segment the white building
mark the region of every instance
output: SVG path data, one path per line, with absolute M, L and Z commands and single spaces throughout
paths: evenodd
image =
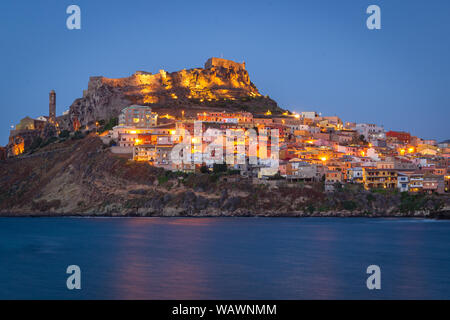
M 317 165 L 306 162 L 300 159 L 292 159 L 287 163 L 286 170 L 286 178 L 289 179 L 310 180 L 312 181 L 320 179 L 320 175 L 317 168 Z
M 314 119 L 318 117 L 319 116 L 316 112 L 312 111 L 307 111 L 305 112 L 300 112 L 300 116 L 303 118 Z
M 157 117 L 158 117 L 157 113 L 153 112 L 151 107 L 145 106 L 135 105 L 131 105 L 131 106 L 124 108 L 121 112 L 119 116 L 119 126 L 132 126 L 142 128 L 148 127 L 152 127 L 157 125 Z
M 309 125 L 299 124 L 290 124 L 285 126 L 290 129 L 290 133 L 294 134 L 296 130 L 297 131 L 305 131 L 311 133 L 321 132 L 319 131 L 321 130 L 317 127 L 310 127 Z
M 43 116 L 40 116 L 35 119 L 37 120 L 47 122 L 47 117 Z
M 405 174 L 401 173 L 398 173 L 397 186 L 400 192 L 408 192 L 409 190 L 409 176 Z
M 357 123 L 355 129 L 360 135 L 363 135 L 366 141 L 373 141 L 379 139 L 384 139 L 386 138 L 385 131 L 383 126 L 378 126 L 374 124 L 361 123 Z

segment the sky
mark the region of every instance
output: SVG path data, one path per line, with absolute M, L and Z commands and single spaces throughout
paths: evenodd
M 294 111 L 317 111 L 323 115 L 338 116 L 345 121 L 383 124 L 387 130 L 407 131 L 422 138 L 442 140 L 450 139 L 450 0 L 386 0 L 329 0 L 189 1 L 161 0 L 157 1 L 49 0 L 32 1 L 2 0 L 0 6 L 0 86 L 1 90 L 0 145 L 7 144 L 10 128 L 26 116 L 35 117 L 48 114 L 48 92 L 54 88 L 57 95 L 57 115 L 61 114 L 86 90 L 90 76 L 127 77 L 139 69 L 155 73 L 162 69 L 170 72 L 202 66 L 209 57 L 215 56 L 245 62 L 252 81 L 263 95 L 269 95 L 282 107 Z M 67 6 L 75 4 L 81 8 L 81 30 L 70 30 L 66 28 Z M 381 10 L 381 30 L 369 30 L 366 25 L 368 5 L 377 4 Z

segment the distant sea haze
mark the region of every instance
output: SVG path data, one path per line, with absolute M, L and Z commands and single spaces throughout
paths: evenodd
M 450 221 L 414 219 L 315 218 L 110 218 L 0 218 L 0 299 L 265 299 L 450 299 Z M 81 290 L 68 290 L 66 268 L 70 265 L 78 265 L 81 270 Z M 371 265 L 379 265 L 381 272 L 381 290 L 368 290 L 366 268 Z

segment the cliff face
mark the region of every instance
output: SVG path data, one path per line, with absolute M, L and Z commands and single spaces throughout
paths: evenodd
M 261 95 L 256 87 L 250 80 L 247 70 L 239 64 L 226 64 L 222 61 L 209 60 L 205 68 L 198 68 L 168 73 L 163 70 L 156 74 L 141 71 L 135 73 L 130 77 L 115 79 L 103 77 L 90 77 L 88 88 L 84 93 L 83 98 L 75 100 L 70 109 L 69 116 L 72 122 L 76 117 L 83 126 L 98 119 L 107 119 L 117 116 L 121 109 L 130 104 L 150 105 L 156 110 L 176 115 L 181 114 L 181 110 L 185 111 L 186 115 L 194 114 L 199 110 L 210 108 L 218 110 L 244 110 L 252 112 L 264 112 L 268 110 L 275 112 L 282 112 L 275 101 Z

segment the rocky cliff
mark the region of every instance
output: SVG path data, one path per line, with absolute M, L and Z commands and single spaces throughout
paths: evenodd
M 282 112 L 275 101 L 266 96 L 262 96 L 256 87 L 250 80 L 249 74 L 243 65 L 232 62 L 224 63 L 222 59 L 211 60 L 210 58 L 204 68 L 197 68 L 169 73 L 163 70 L 156 74 L 140 71 L 126 78 L 113 79 L 104 77 L 91 77 L 88 85 L 88 89 L 84 91 L 83 97 L 74 101 L 70 108 L 69 115 L 69 125 L 76 117 L 82 125 L 101 119 L 107 119 L 117 116 L 121 109 L 130 104 L 150 105 L 157 111 L 179 116 L 183 110 L 186 116 L 193 115 L 200 110 L 208 109 L 233 111 L 242 110 L 259 113 L 269 110 L 273 113 Z

